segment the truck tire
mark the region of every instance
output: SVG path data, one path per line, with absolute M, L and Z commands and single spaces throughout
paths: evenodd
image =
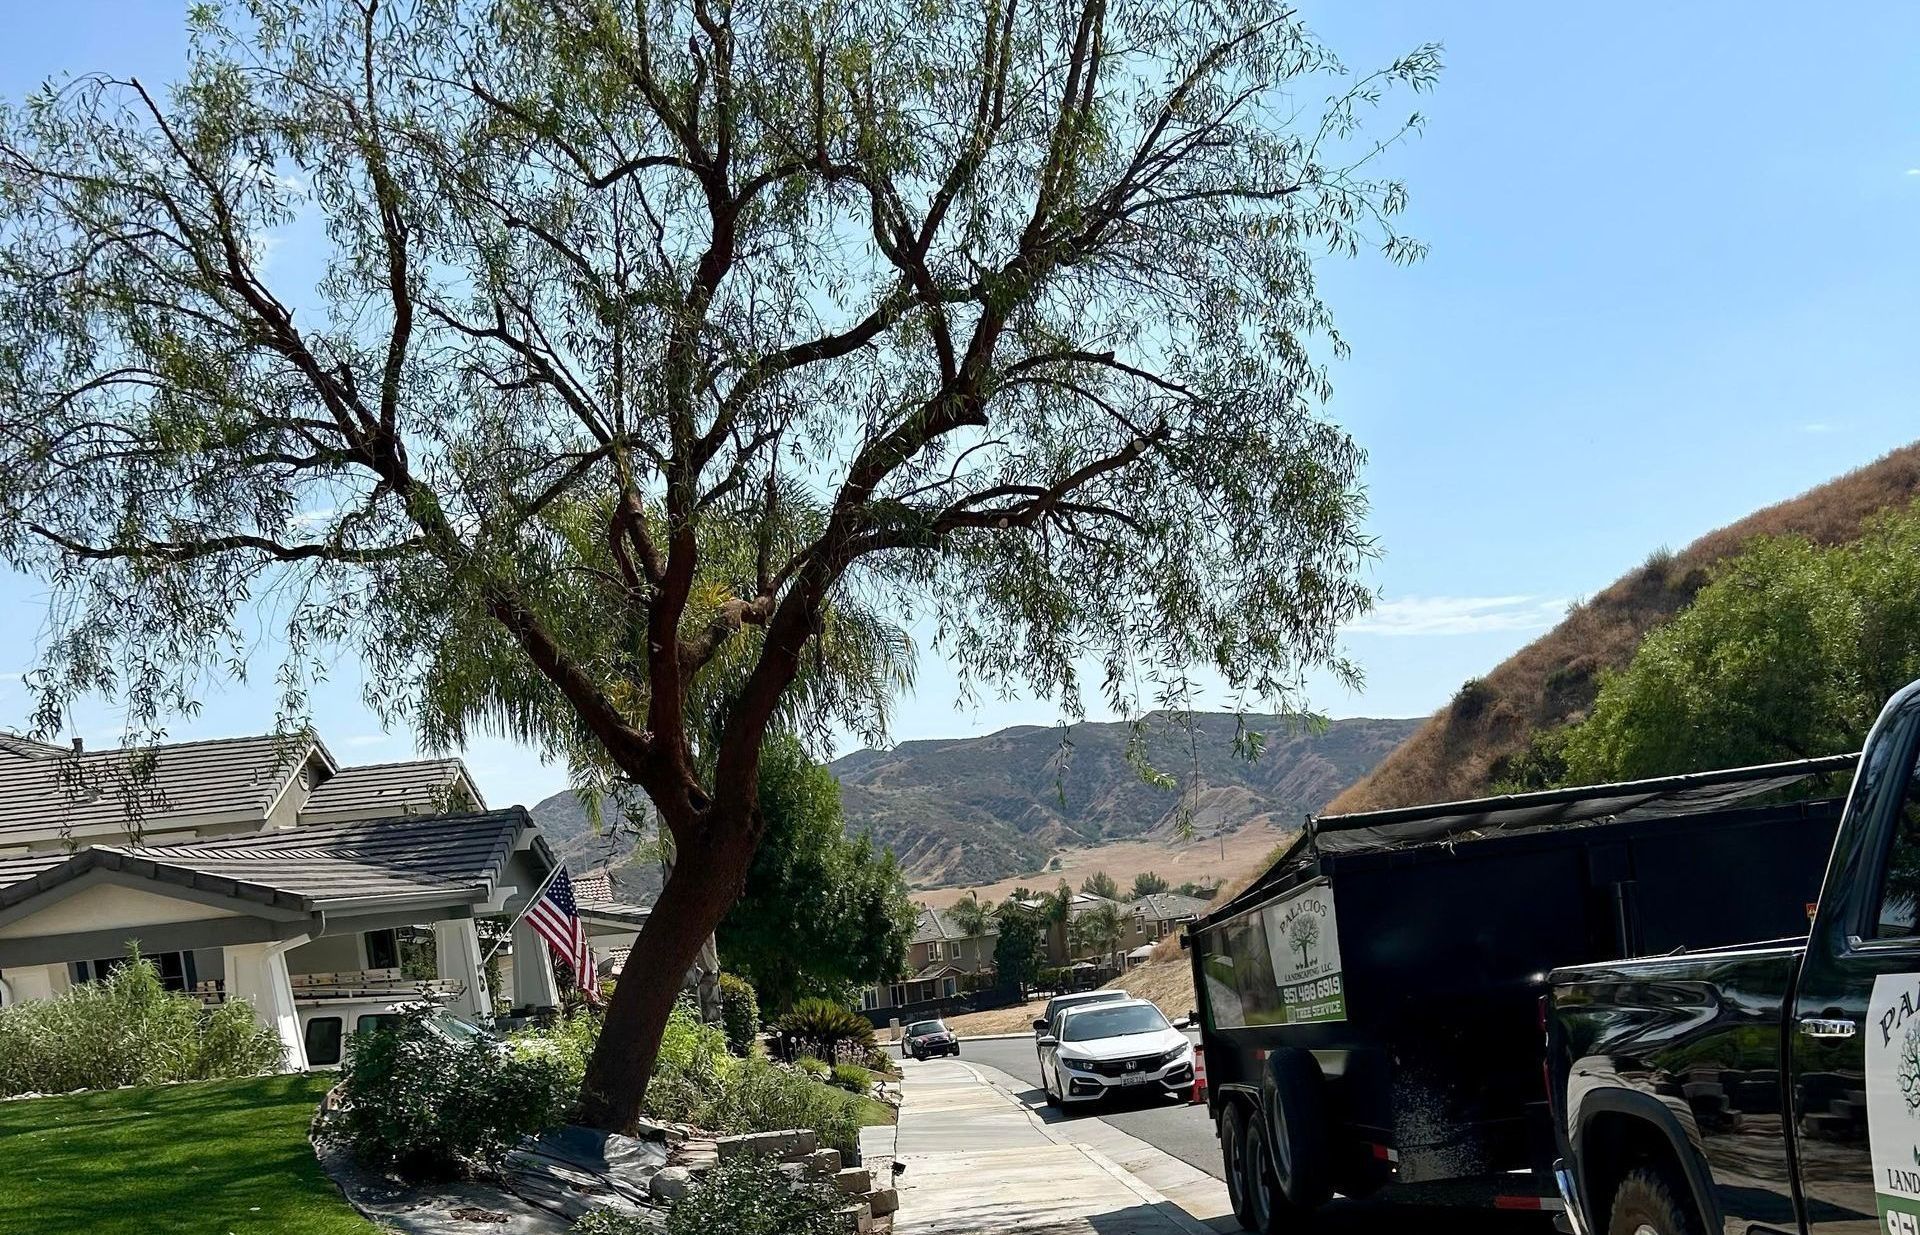
M 1615 1192 L 1609 1215 L 1607 1235 L 1701 1235 L 1691 1209 L 1663 1176 L 1654 1170 L 1642 1166 L 1628 1173 Z
M 1265 1119 L 1272 1179 L 1281 1197 L 1295 1210 L 1309 1212 L 1324 1204 L 1332 1196 L 1334 1164 L 1324 1076 L 1310 1051 L 1285 1046 L 1269 1052 L 1264 1075 Z
M 1244 1156 L 1243 1188 L 1249 1213 L 1244 1225 L 1261 1235 L 1299 1235 L 1308 1228 L 1313 1216 L 1313 1208 L 1294 1205 L 1282 1192 L 1275 1177 L 1270 1133 L 1266 1121 L 1255 1117 L 1247 1122 Z
M 1248 1123 L 1245 1104 L 1237 1100 L 1229 1100 L 1222 1109 L 1219 1124 L 1223 1171 L 1233 1214 L 1243 1230 L 1253 1230 L 1255 1219 L 1250 1200 L 1248 1168 L 1246 1160 Z

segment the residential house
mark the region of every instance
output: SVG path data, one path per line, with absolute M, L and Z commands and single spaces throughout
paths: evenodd
M 1184 924 L 1198 919 L 1209 903 L 1198 898 L 1171 892 L 1150 894 L 1136 899 L 1123 907 L 1128 928 L 1120 946 L 1130 964 L 1144 960 L 1158 942 L 1179 933 Z
M 458 759 L 342 767 L 319 739 L 269 736 L 171 744 L 143 750 L 72 750 L 9 736 L 0 741 L 0 1003 L 48 997 L 110 971 L 136 942 L 170 987 L 213 999 L 246 999 L 282 1039 L 291 1068 L 337 1061 L 341 1020 L 312 1014 L 329 1001 L 389 996 L 398 1002 L 430 987 L 457 1013 L 482 1022 L 493 1015 L 479 921 L 515 918 L 556 862 L 525 809 L 490 810 Z M 548 950 L 523 923 L 513 930 L 512 1006 L 552 1007 L 558 996 Z M 400 931 L 431 930 L 437 977 L 423 982 L 401 974 Z
M 980 977 L 990 977 L 995 969 L 994 954 L 999 934 L 990 917 L 986 928 L 979 934 L 967 934 L 949 912 L 921 906 L 908 950 L 906 976 L 896 982 L 876 985 L 862 992 L 860 1009 L 881 1024 L 906 1009 L 953 999 L 972 987 Z

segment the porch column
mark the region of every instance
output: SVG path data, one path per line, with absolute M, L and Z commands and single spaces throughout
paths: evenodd
M 512 1002 L 515 1008 L 528 1007 L 541 1008 L 558 1007 L 560 1002 L 558 988 L 550 949 L 544 939 L 523 919 L 513 927 Z
M 475 919 L 470 917 L 445 919 L 433 923 L 437 976 L 460 984 L 463 992 L 448 1005 L 454 1014 L 477 1025 L 489 1025 L 492 1019 L 492 1001 L 481 960 L 484 953 L 479 940 Z
M 286 961 L 286 951 L 307 939 L 303 936 L 295 940 L 226 946 L 222 949 L 225 975 L 225 990 L 229 1000 L 241 1000 L 251 1003 L 258 1022 L 277 1033 L 285 1052 L 284 1068 L 290 1071 L 306 1071 L 308 1067 L 298 1012 L 295 1004 Z
M 8 993 L 7 1003 L 14 1004 L 37 1000 L 50 1000 L 69 988 L 64 965 L 32 965 L 28 966 L 11 966 L 0 972 L 0 979 L 4 980 Z

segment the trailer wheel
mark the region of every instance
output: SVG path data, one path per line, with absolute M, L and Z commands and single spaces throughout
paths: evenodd
M 1615 1193 L 1609 1216 L 1607 1235 L 1700 1235 L 1690 1210 L 1663 1176 L 1652 1168 L 1640 1167 L 1628 1173 Z
M 1312 1220 L 1314 1208 L 1296 1205 L 1283 1194 L 1274 1172 L 1273 1138 L 1265 1121 L 1255 1117 L 1247 1122 L 1244 1155 L 1243 1188 L 1249 1213 L 1244 1222 L 1248 1228 L 1264 1235 L 1300 1235 Z
M 1325 1203 L 1332 1194 L 1333 1161 L 1324 1077 L 1310 1051 L 1288 1047 L 1270 1051 L 1265 1070 L 1266 1127 L 1273 1182 L 1282 1198 L 1295 1210 L 1310 1211 Z
M 1250 1201 L 1247 1144 L 1248 1123 L 1245 1104 L 1237 1100 L 1228 1100 L 1222 1110 L 1219 1123 L 1223 1171 L 1233 1215 L 1243 1229 L 1255 1230 L 1255 1218 Z

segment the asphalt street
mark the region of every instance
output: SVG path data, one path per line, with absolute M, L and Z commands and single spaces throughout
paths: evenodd
M 1152 1096 L 1130 1103 L 1104 1103 L 1095 1108 L 1056 1110 L 1045 1107 L 1035 1046 L 1031 1038 L 964 1041 L 961 1058 L 992 1067 L 1032 1087 L 1016 1096 L 1048 1123 L 1097 1118 L 1220 1179 L 1223 1173 L 1218 1143 L 1206 1108 Z M 1397 1205 L 1336 1199 L 1315 1225 L 1316 1235 L 1481 1235 L 1552 1235 L 1552 1223 L 1537 1216 L 1475 1210 L 1441 1211 Z M 1215 1227 L 1230 1230 L 1231 1219 Z

